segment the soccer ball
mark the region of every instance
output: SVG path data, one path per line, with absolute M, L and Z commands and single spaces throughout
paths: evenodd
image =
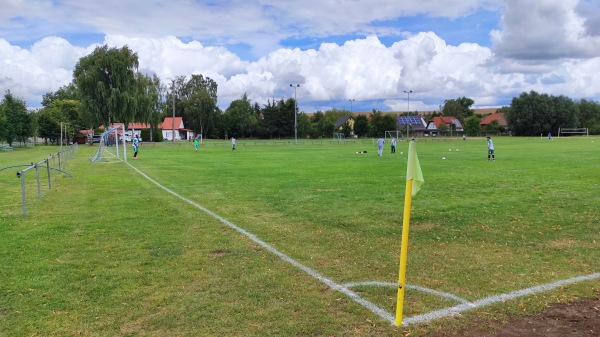
M 442 157 L 442 160 L 446 160 L 446 158 L 444 157 Z
M 401 152 L 401 155 L 403 155 L 403 152 Z

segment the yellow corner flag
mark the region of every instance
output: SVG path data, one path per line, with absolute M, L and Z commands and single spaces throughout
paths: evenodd
M 414 196 L 419 192 L 424 182 L 423 174 L 422 173 L 416 150 L 416 145 L 414 141 L 409 143 L 408 158 L 406 181 L 413 180 L 411 195 Z
M 408 241 L 412 196 L 415 196 L 419 191 L 424 181 L 418 158 L 416 151 L 416 145 L 414 141 L 409 143 L 407 170 L 403 222 L 399 272 L 398 289 L 396 312 L 396 325 L 398 326 L 402 325 L 402 315 L 403 311 L 404 295 L 406 284 L 406 270 L 408 243 Z

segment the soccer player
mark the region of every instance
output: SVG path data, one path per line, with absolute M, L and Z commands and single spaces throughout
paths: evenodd
M 396 139 L 392 137 L 391 142 L 391 153 L 394 154 L 396 153 Z
M 378 151 L 378 156 L 382 156 L 383 150 L 384 145 L 385 141 L 383 138 L 379 138 L 377 141 Z
M 494 145 L 492 140 L 491 140 L 490 136 L 487 137 L 488 155 L 488 161 L 491 160 L 495 161 L 494 149 Z
M 137 158 L 138 150 L 139 146 L 139 142 L 138 135 L 136 135 L 133 141 L 133 146 L 134 154 L 133 159 L 136 160 Z
M 199 143 L 198 139 L 196 138 L 193 143 L 194 145 L 195 150 L 196 152 L 198 151 Z
M 236 150 L 235 145 L 236 147 L 236 140 L 233 136 L 231 139 L 232 149 L 232 151 Z

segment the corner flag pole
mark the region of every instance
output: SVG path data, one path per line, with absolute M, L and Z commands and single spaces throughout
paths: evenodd
M 412 197 L 416 195 L 424 182 L 416 151 L 416 146 L 413 140 L 409 145 L 406 181 L 405 198 L 403 220 L 402 238 L 401 245 L 399 271 L 398 288 L 396 310 L 396 326 L 402 325 L 402 319 L 404 298 L 406 283 L 406 270 L 408 246 L 409 229 Z

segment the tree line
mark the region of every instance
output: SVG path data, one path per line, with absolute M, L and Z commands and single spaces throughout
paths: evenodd
M 79 60 L 74 69 L 72 82 L 56 91 L 43 95 L 42 108 L 36 111 L 29 111 L 23 99 L 14 96 L 10 91 L 6 92 L 0 104 L 0 141 L 6 141 L 10 146 L 14 142 L 25 142 L 30 137 L 39 137 L 50 143 L 58 143 L 61 133 L 61 123 L 66 133 L 66 138 L 72 139 L 81 129 L 96 129 L 118 122 L 128 125 L 133 122 L 143 123 L 150 126 L 151 132 L 142 138 L 157 141 L 162 141 L 162 135 L 158 127 L 164 118 L 171 116 L 182 117 L 186 126 L 207 138 L 291 138 L 296 130 L 299 138 L 330 138 L 336 132 L 359 137 L 381 137 L 385 131 L 396 130 L 396 115 L 373 110 L 368 116 L 354 114 L 354 126 L 351 131 L 349 124 L 344 124 L 337 130 L 335 122 L 341 117 L 352 115 L 349 111 L 335 109 L 323 112 L 319 111 L 310 115 L 301 112 L 294 117 L 297 110 L 297 103 L 293 98 L 276 100 L 270 100 L 262 107 L 248 99 L 246 94 L 231 102 L 224 112 L 217 106 L 218 86 L 214 80 L 199 74 L 175 77 L 168 83 L 163 83 L 156 74 L 145 74 L 139 71 L 139 57 L 127 47 L 113 48 L 103 45 Z M 497 110 L 504 113 L 513 135 L 530 136 L 552 132 L 561 127 L 588 127 L 590 134 L 600 134 L 600 106 L 597 102 L 586 100 L 575 101 L 565 96 L 553 96 L 530 91 L 512 99 L 511 106 Z M 464 126 L 467 135 L 481 135 L 480 118 L 471 107 L 475 101 L 466 97 L 446 100 L 440 110 L 426 117 L 445 116 L 455 116 Z M 492 123 L 486 130 L 505 131 L 498 123 Z

